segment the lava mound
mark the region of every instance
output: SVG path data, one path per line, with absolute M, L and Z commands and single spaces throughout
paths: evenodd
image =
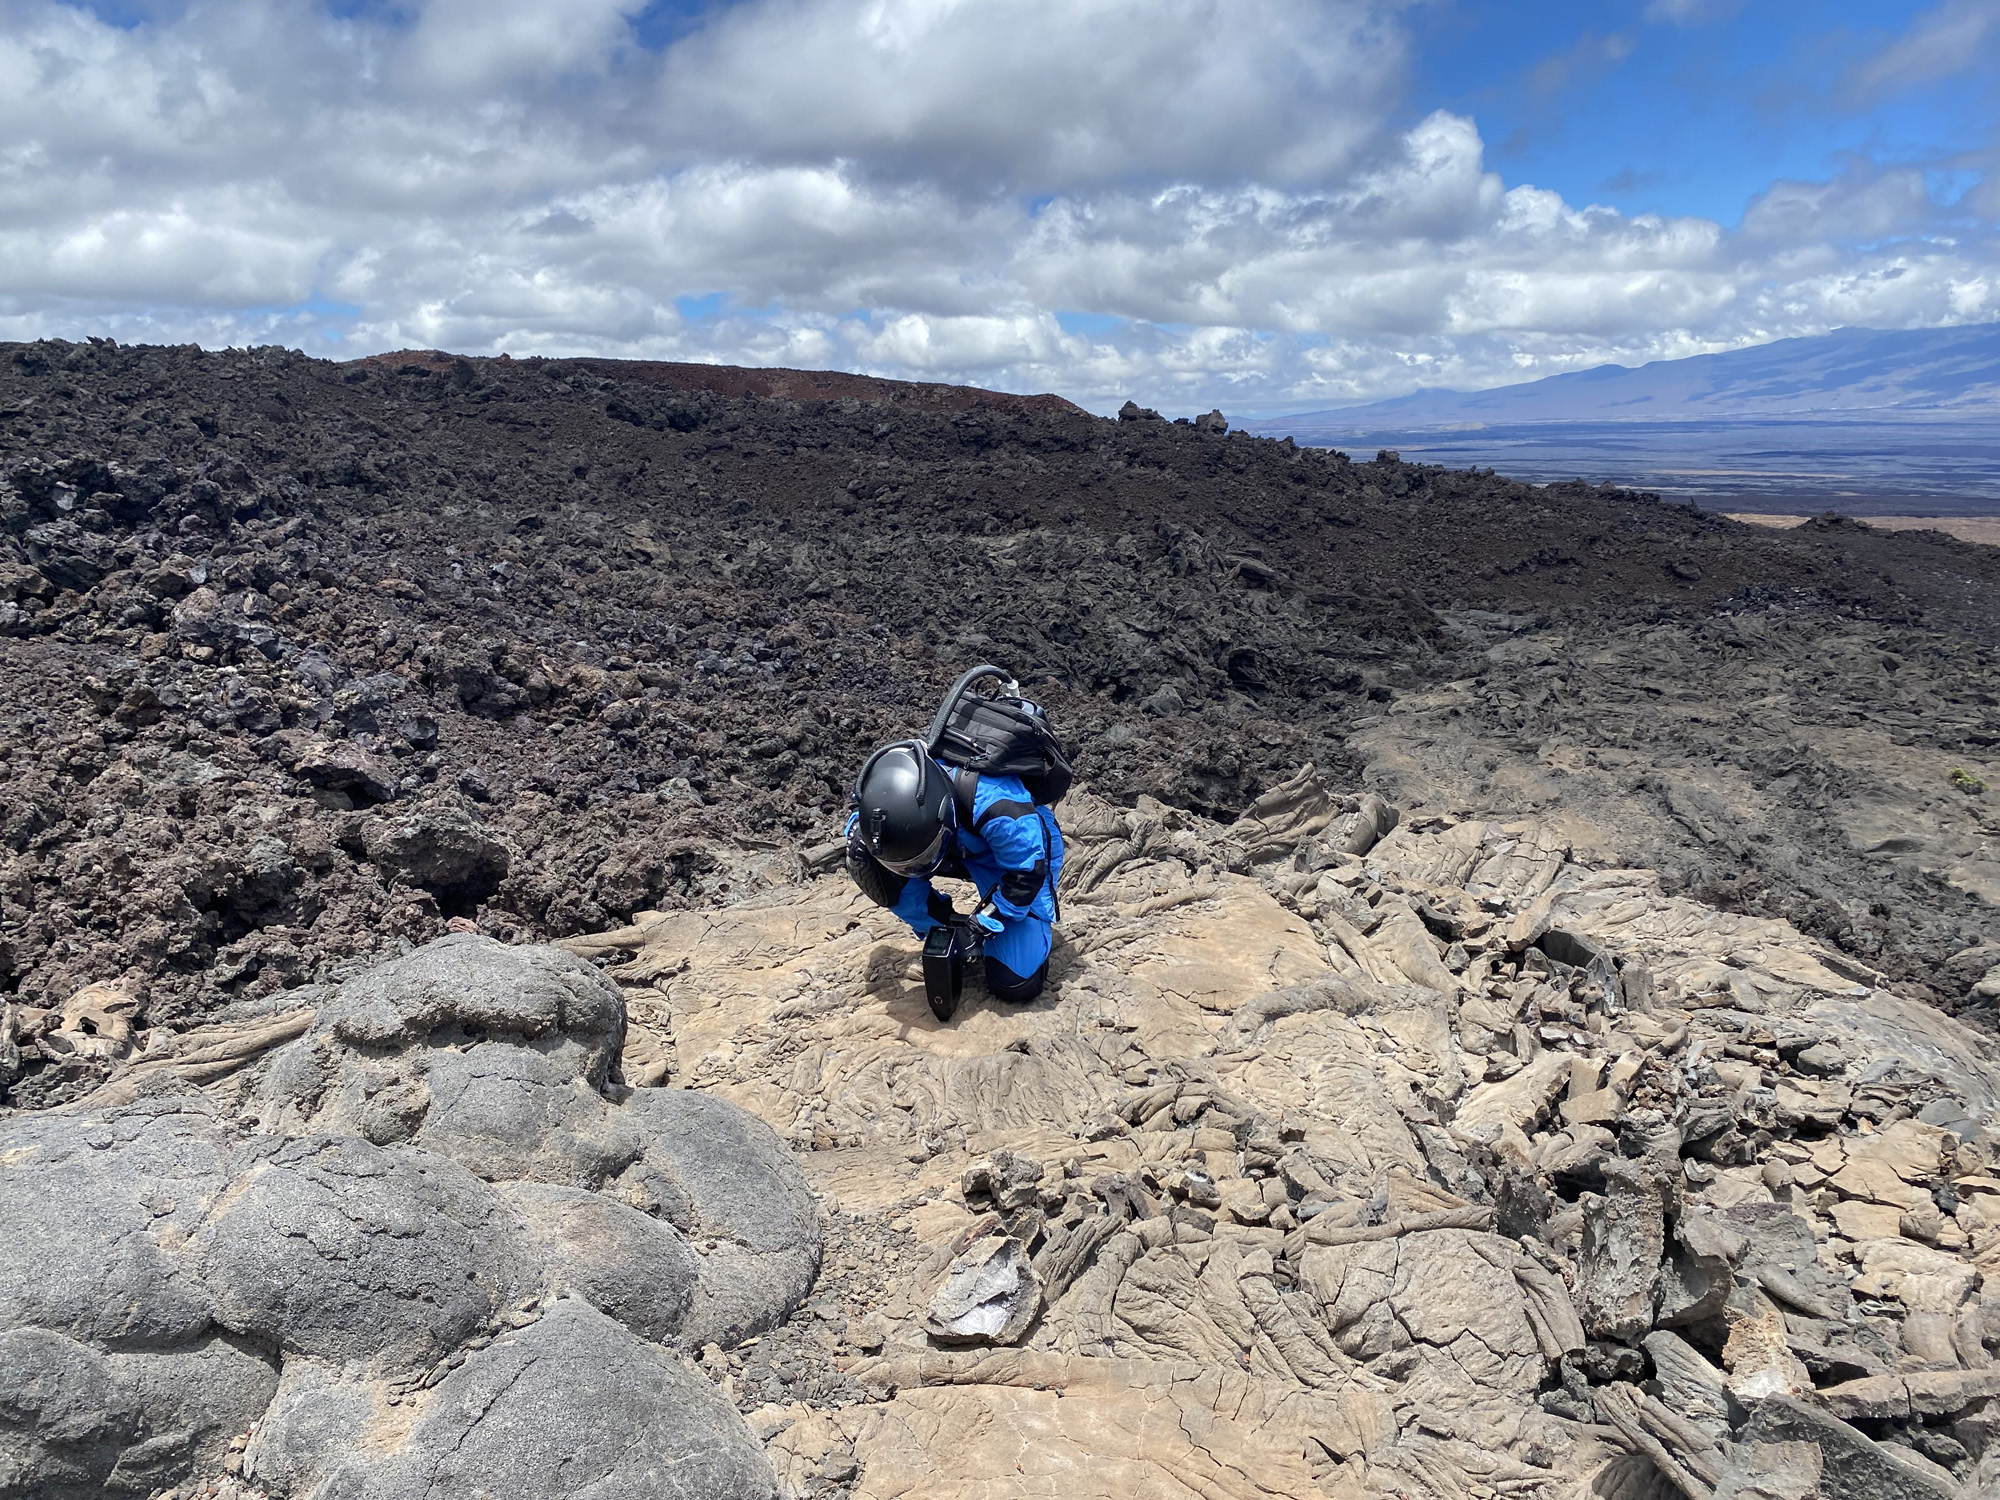
M 562 952 L 459 934 L 361 974 L 329 993 L 274 1051 L 261 1049 L 288 1028 L 248 1017 L 223 1098 L 193 1083 L 203 1064 L 135 1070 L 85 1104 L 0 1123 L 0 1494 L 57 1497 L 155 1493 L 228 1470 L 268 1492 L 303 1495 L 590 1494 L 757 1500 L 778 1494 L 772 1469 L 742 1419 L 682 1352 L 738 1342 L 780 1322 L 810 1291 L 820 1252 L 819 1212 L 792 1157 L 766 1126 L 724 1100 L 663 1088 L 634 1093 L 610 1082 L 626 1028 L 622 995 L 588 965 Z

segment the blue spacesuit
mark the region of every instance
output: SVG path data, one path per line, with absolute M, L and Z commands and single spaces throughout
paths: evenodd
M 930 867 L 898 874 L 869 859 L 872 869 L 854 872 L 866 891 L 905 920 L 919 937 L 955 915 L 952 902 L 932 884 L 933 877 L 970 879 L 980 896 L 987 989 L 995 998 L 1019 1002 L 1034 999 L 1043 989 L 1057 911 L 1055 893 L 1064 857 L 1063 837 L 1051 811 L 1035 804 L 1021 780 L 1006 775 L 981 775 L 973 789 L 969 827 L 954 797 L 946 801 L 945 831 Z M 937 766 L 949 785 L 950 769 Z M 850 848 L 857 821 L 850 818 Z

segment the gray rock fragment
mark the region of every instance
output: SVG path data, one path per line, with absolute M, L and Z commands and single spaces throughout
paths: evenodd
M 1746 1202 L 1726 1210 L 1725 1220 L 1744 1245 L 1733 1257 L 1739 1276 L 1748 1276 L 1792 1311 L 1823 1319 L 1852 1300 L 1846 1283 L 1820 1262 L 1816 1243 L 1808 1222 L 1781 1204 Z
M 482 825 L 467 804 L 443 799 L 403 815 L 370 817 L 363 825 L 360 839 L 370 861 L 387 873 L 440 894 L 474 901 L 492 893 L 510 869 L 511 853 L 505 844 Z
M 1739 1437 L 1742 1445 L 1777 1444 L 1812 1446 L 1820 1454 L 1822 1466 L 1818 1490 L 1809 1492 L 1833 1500 L 1960 1500 L 1956 1486 L 1927 1473 L 1840 1420 L 1786 1396 L 1776 1395 L 1758 1401 Z
M 1395 828 L 1400 820 L 1399 810 L 1373 793 L 1362 795 L 1356 811 L 1330 830 L 1328 839 L 1321 842 L 1329 842 L 1342 853 L 1354 856 L 1365 856 L 1383 838 Z
M 1043 1163 L 1017 1153 L 1002 1151 L 968 1168 L 962 1177 L 962 1187 L 968 1199 L 983 1195 L 991 1199 L 994 1207 L 1002 1213 L 1010 1213 L 1024 1207 L 1039 1204 Z
M 925 1316 L 925 1332 L 945 1343 L 1007 1345 L 1016 1343 L 1025 1335 L 1041 1306 L 1041 1286 L 1026 1255 L 1012 1238 L 996 1235 L 981 1239 L 950 1264 Z
M 1583 1237 L 1578 1270 L 1578 1311 L 1587 1330 L 1595 1337 L 1635 1342 L 1651 1328 L 1665 1240 L 1663 1185 L 1658 1169 L 1649 1161 L 1607 1158 L 1603 1164 L 1607 1192 L 1601 1197 L 1586 1199 Z
M 1674 1247 L 1661 1265 L 1654 1323 L 1669 1328 L 1696 1323 L 1721 1311 L 1732 1285 L 1732 1261 L 1744 1251 L 1746 1240 L 1715 1216 L 1702 1210 L 1685 1213 L 1674 1225 Z
M 323 790 L 345 794 L 352 801 L 338 805 L 379 803 L 393 799 L 397 791 L 394 768 L 350 743 L 313 743 L 292 764 L 294 775 Z
M 1665 1406 L 1713 1437 L 1722 1437 L 1729 1428 L 1730 1402 L 1721 1372 L 1675 1332 L 1659 1329 L 1644 1338 L 1643 1347 L 1651 1360 L 1660 1399 Z
M 1825 1459 L 1818 1445 L 1810 1442 L 1741 1443 L 1734 1448 L 1715 1489 L 1715 1500 L 1815 1500 L 1820 1494 Z

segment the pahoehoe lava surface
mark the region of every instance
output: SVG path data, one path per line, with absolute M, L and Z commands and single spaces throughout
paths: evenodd
M 1670 889 L 1746 913 L 1784 917 L 1928 1001 L 1979 1020 L 2000 892 L 1994 809 L 2000 769 L 2000 550 L 1830 521 L 1772 534 L 1642 495 L 1313 452 L 1195 424 L 1094 418 L 1055 400 L 819 377 L 655 366 L 400 355 L 339 366 L 280 351 L 0 345 L 0 980 L 10 1002 L 0 1072 L 17 1107 L 81 1096 L 151 1028 L 176 1028 L 468 926 L 508 941 L 600 930 L 641 911 L 713 904 L 773 878 L 769 865 L 834 834 L 853 764 L 874 739 L 909 730 L 958 668 L 985 657 L 1014 666 L 1076 741 L 1091 790 L 1116 804 L 1144 796 L 1225 819 L 1309 761 L 1329 780 L 1443 814 L 1555 818 L 1581 857 L 1660 869 Z

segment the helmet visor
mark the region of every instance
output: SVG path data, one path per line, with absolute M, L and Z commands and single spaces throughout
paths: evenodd
M 893 873 L 907 877 L 927 874 L 936 868 L 941 861 L 942 848 L 947 828 L 941 822 L 936 834 L 923 850 L 907 859 L 893 859 L 877 856 L 878 862 Z

